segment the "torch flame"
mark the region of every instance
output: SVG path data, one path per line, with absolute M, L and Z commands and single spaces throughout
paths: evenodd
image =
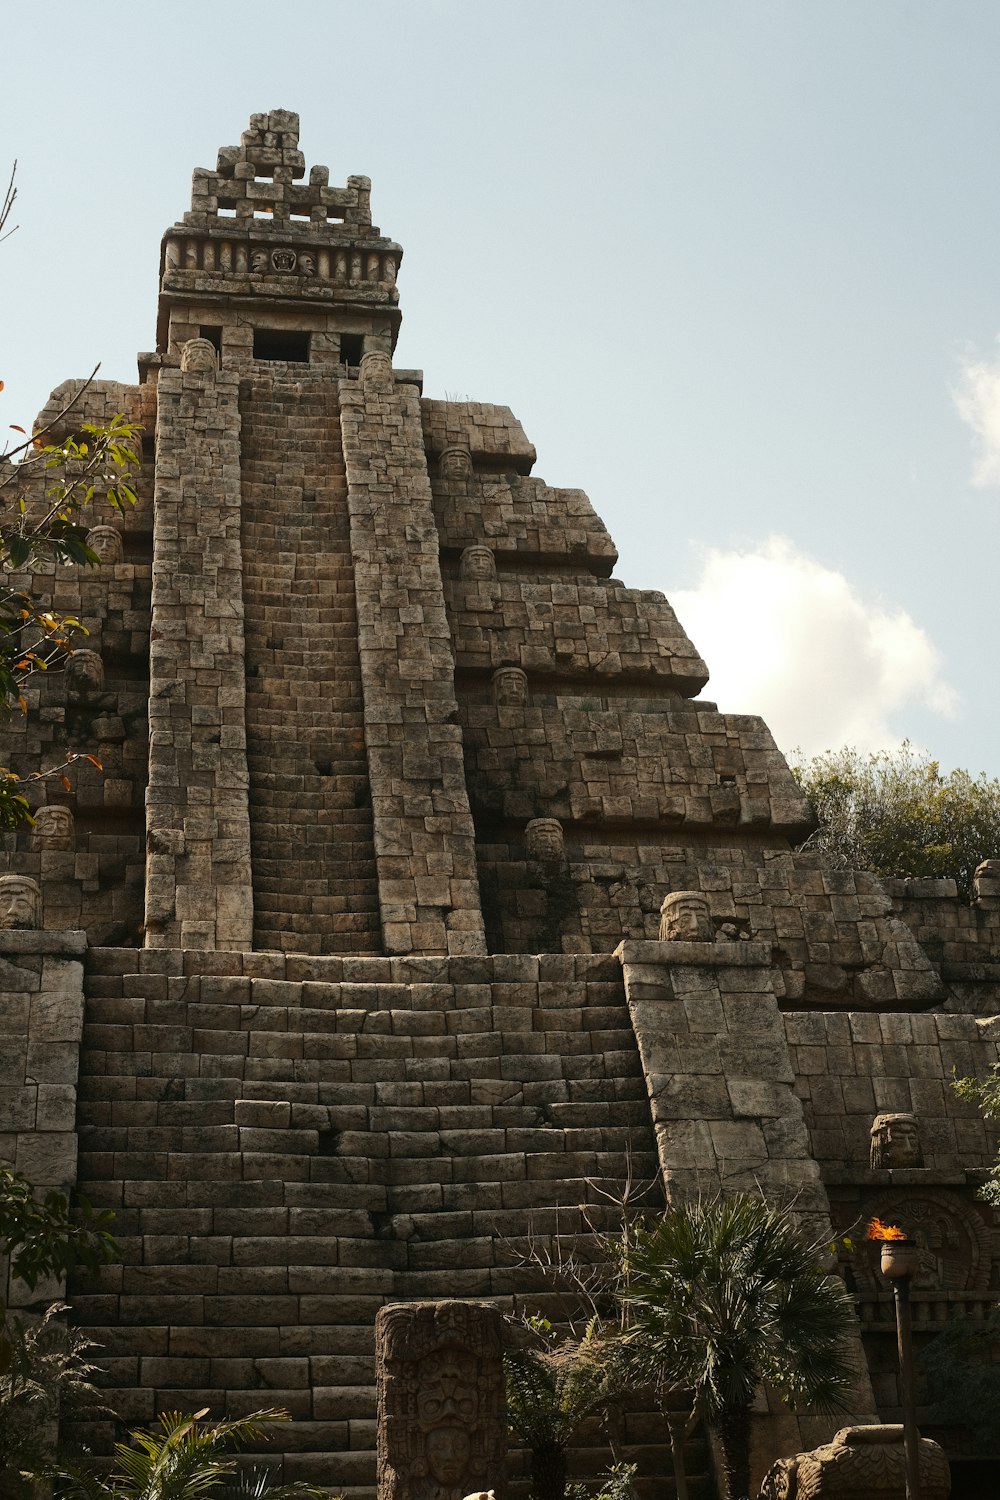
M 877 1217 L 873 1217 L 869 1223 L 866 1237 L 871 1240 L 882 1241 L 893 1241 L 904 1240 L 908 1238 L 906 1231 L 897 1226 L 885 1224 Z

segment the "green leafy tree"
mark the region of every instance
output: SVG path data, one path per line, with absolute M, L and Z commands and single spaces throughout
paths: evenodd
M 239 1461 L 226 1450 L 242 1448 L 266 1439 L 269 1424 L 288 1420 L 288 1413 L 280 1409 L 266 1409 L 235 1419 L 204 1423 L 206 1409 L 194 1414 L 162 1413 L 155 1430 L 132 1429 L 129 1442 L 116 1444 L 114 1466 L 110 1474 L 97 1474 L 83 1467 L 64 1465 L 55 1470 L 55 1495 L 58 1500 L 198 1500 L 217 1493 L 222 1486 L 238 1494 L 242 1487 L 235 1485 Z M 255 1482 L 242 1491 L 276 1500 L 327 1500 L 327 1491 L 303 1483 L 275 1484 Z
M 10 1166 L 0 1164 L 0 1248 L 10 1261 L 10 1275 L 33 1290 L 43 1276 L 63 1277 L 74 1266 L 81 1265 L 92 1271 L 115 1257 L 117 1245 L 109 1230 L 115 1216 L 111 1210 L 94 1210 L 82 1196 L 72 1213 L 67 1198 L 54 1190 L 38 1200 L 30 1183 Z M 3 1316 L 3 1303 L 0 1299 L 0 1324 Z
M 536 1500 L 563 1500 L 567 1487 L 568 1447 L 581 1426 L 593 1417 L 605 1417 L 621 1393 L 620 1364 L 615 1357 L 614 1346 L 594 1319 L 580 1338 L 558 1336 L 546 1319 L 527 1319 L 528 1342 L 505 1353 L 504 1362 L 508 1422 L 512 1435 L 529 1449 L 532 1493 Z
M 53 1303 L 38 1320 L 9 1315 L 4 1330 L 5 1356 L 0 1374 L 0 1493 L 8 1500 L 31 1494 L 31 1477 L 50 1469 L 55 1457 L 58 1417 L 107 1412 L 91 1379 L 97 1372 L 89 1357 L 95 1346 L 81 1331 L 67 1326 L 59 1315 L 68 1310 L 63 1303 Z
M 73 648 L 73 638 L 87 633 L 77 618 L 55 612 L 38 599 L 30 585 L 32 571 L 45 564 L 99 565 L 99 558 L 85 543 L 80 522 L 82 512 L 98 500 L 119 511 L 136 500 L 131 478 L 136 461 L 139 428 L 117 416 L 105 427 L 81 422 L 78 435 L 47 443 L 45 435 L 67 417 L 72 402 L 49 425 L 0 455 L 0 716 L 27 711 L 24 689 L 33 677 L 63 665 Z M 34 771 L 24 778 L 0 766 L 0 829 L 12 829 L 31 817 L 24 783 L 65 776 L 66 768 L 83 756 L 73 753 L 60 765 Z
M 985 1078 L 965 1077 L 953 1078 L 952 1086 L 960 1097 L 977 1105 L 986 1119 L 1000 1120 L 1000 1063 L 994 1063 Z M 995 1208 L 1000 1210 L 1000 1160 L 991 1170 L 989 1179 L 979 1190 L 979 1196 Z
M 957 769 L 944 776 L 938 763 L 906 743 L 898 750 L 864 754 L 849 747 L 815 757 L 807 762 L 791 768 L 820 825 L 804 847 L 822 851 L 838 863 L 886 877 L 926 877 L 955 879 L 962 895 L 970 896 L 974 870 L 983 859 L 1000 855 L 1000 782 Z
M 826 1274 L 820 1249 L 803 1244 L 786 1213 L 751 1195 L 739 1194 L 668 1211 L 650 1227 L 637 1229 L 622 1266 L 623 1292 L 631 1320 L 624 1336 L 636 1377 L 662 1386 L 681 1387 L 692 1393 L 694 1411 L 719 1434 L 729 1500 L 747 1496 L 750 1480 L 751 1407 L 759 1386 L 770 1385 L 790 1402 L 826 1412 L 844 1408 L 853 1372 L 847 1337 L 854 1321 L 853 1304 L 841 1280 Z

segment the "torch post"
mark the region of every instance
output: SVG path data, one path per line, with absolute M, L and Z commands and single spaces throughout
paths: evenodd
M 908 1239 L 883 1240 L 881 1247 L 881 1271 L 893 1286 L 896 1319 L 901 1401 L 903 1415 L 906 1500 L 920 1500 L 920 1459 L 919 1438 L 916 1417 L 915 1369 L 913 1356 L 910 1290 L 913 1277 L 919 1268 L 918 1249 L 915 1241 Z

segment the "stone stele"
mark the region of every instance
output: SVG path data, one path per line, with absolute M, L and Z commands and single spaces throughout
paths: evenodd
M 502 1364 L 502 1319 L 498 1310 L 477 1302 L 439 1301 L 388 1305 L 376 1317 L 376 1367 L 378 1424 L 377 1479 L 379 1500 L 462 1500 L 469 1493 L 501 1489 L 506 1441 L 506 1418 Z

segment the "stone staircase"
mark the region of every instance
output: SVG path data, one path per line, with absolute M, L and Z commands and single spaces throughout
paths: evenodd
M 378 953 L 382 951 L 367 765 L 346 486 L 335 381 L 270 375 L 242 382 L 244 607 L 246 620 L 247 721 L 255 911 L 255 947 L 311 953 Z
M 539 1308 L 557 1316 L 561 1303 L 539 1271 L 521 1263 L 529 1222 L 539 1245 L 572 1244 L 586 1259 L 594 1225 L 613 1226 L 627 1162 L 636 1183 L 655 1179 L 656 1161 L 639 1061 L 624 1005 L 618 964 L 605 956 L 498 956 L 491 959 L 379 959 L 92 949 L 88 957 L 87 1012 L 80 1080 L 80 1187 L 93 1203 L 115 1208 L 123 1261 L 71 1285 L 76 1317 L 103 1347 L 108 1401 L 127 1424 L 147 1423 L 163 1408 L 240 1414 L 273 1404 L 288 1408 L 295 1421 L 276 1429 L 269 1453 L 288 1478 L 307 1478 L 368 1500 L 375 1479 L 373 1317 L 385 1301 L 454 1296 L 493 1300 L 506 1309 Z M 628 1421 L 645 1471 L 670 1473 L 662 1429 L 639 1410 Z M 112 1429 L 96 1423 L 75 1433 L 106 1452 Z M 604 1451 L 580 1453 L 580 1465 L 607 1463 Z

